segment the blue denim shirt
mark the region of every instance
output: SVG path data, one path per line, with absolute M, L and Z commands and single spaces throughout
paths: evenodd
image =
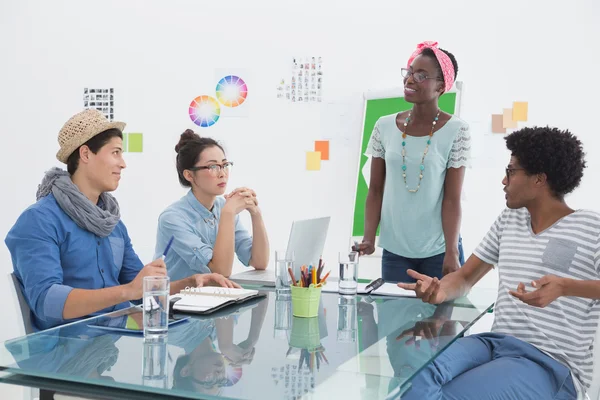
M 185 196 L 170 206 L 159 216 L 156 246 L 154 258 L 161 257 L 170 238 L 174 235 L 174 240 L 165 261 L 169 275 L 172 281 L 183 279 L 197 273 L 211 273 L 208 264 L 213 259 L 213 248 L 216 240 L 221 212 L 226 200 L 221 197 L 216 198 L 213 209 L 209 210 L 198 201 L 190 190 Z M 242 225 L 238 214 L 235 218 L 235 252 L 242 263 L 247 267 L 250 261 L 252 245 L 252 238 L 247 230 Z
M 36 329 L 45 329 L 72 321 L 63 319 L 63 310 L 66 299 L 73 288 L 84 289 L 98 289 L 117 286 L 131 282 L 144 266 L 134 251 L 125 226 L 120 220 L 108 237 L 102 238 L 80 227 L 60 208 L 53 195 L 49 194 L 25 210 L 8 233 L 5 242 L 11 254 L 14 272 L 21 282 L 24 296 L 31 310 L 32 323 Z M 131 306 L 128 301 L 92 314 L 97 315 Z

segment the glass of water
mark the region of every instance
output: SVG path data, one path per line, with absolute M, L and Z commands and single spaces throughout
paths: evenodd
M 168 361 L 167 338 L 161 338 L 159 339 L 144 339 L 143 350 L 142 379 L 143 385 L 159 388 L 168 388 Z
M 289 292 L 283 292 L 279 290 L 276 290 L 275 310 L 274 327 L 274 338 L 287 338 L 288 334 L 291 329 L 292 323 L 292 309 L 291 294 Z
M 357 296 L 348 295 L 340 295 L 338 302 L 338 316 L 337 339 L 341 342 L 355 342 L 357 338 Z
M 169 303 L 170 281 L 169 276 L 146 276 L 143 280 L 143 329 L 145 338 L 154 339 L 159 339 L 167 336 L 168 330 L 168 311 Z
M 339 293 L 351 295 L 357 293 L 358 279 L 358 252 L 352 251 L 347 252 L 339 252 Z
M 340 268 L 339 281 L 339 294 L 356 294 L 358 286 L 358 252 L 354 251 L 350 251 L 348 252 L 340 252 L 339 255 Z
M 275 267 L 276 285 L 276 289 L 280 291 L 290 291 L 291 279 L 290 274 L 289 276 L 288 267 L 293 269 L 294 261 L 294 252 L 291 252 L 288 256 L 286 250 L 279 250 L 275 252 L 275 260 L 276 264 Z

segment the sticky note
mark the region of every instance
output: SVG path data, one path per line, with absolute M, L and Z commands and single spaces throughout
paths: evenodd
M 504 115 L 500 114 L 496 114 L 492 115 L 492 133 L 502 133 L 502 134 L 506 133 L 506 129 L 504 129 L 503 125 L 503 121 Z
M 328 140 L 326 141 L 315 141 L 315 145 L 314 148 L 315 152 L 321 152 L 321 160 L 329 160 L 329 142 Z
M 513 121 L 527 121 L 528 115 L 528 102 L 514 102 L 513 105 L 513 112 L 512 117 Z
M 309 171 L 316 171 L 320 170 L 321 166 L 321 152 L 317 151 L 313 151 L 315 152 L 306 152 L 306 169 Z
M 128 151 L 131 152 L 142 152 L 143 150 L 143 134 L 141 133 L 129 133 L 128 136 Z
M 511 128 L 509 129 L 517 128 L 517 122 L 512 120 L 512 109 L 503 109 L 503 128 Z

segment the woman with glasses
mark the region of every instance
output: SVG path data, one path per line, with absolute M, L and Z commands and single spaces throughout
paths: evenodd
M 381 117 L 375 125 L 366 153 L 372 156 L 369 188 L 365 212 L 365 230 L 363 242 L 354 247 L 362 254 L 373 254 L 377 229 L 380 224 L 379 246 L 383 248 L 382 265 L 382 279 L 392 282 L 415 282 L 405 271 L 411 269 L 433 277 L 439 277 L 457 270 L 464 262 L 460 234 L 462 185 L 470 151 L 470 137 L 468 124 L 457 117 L 441 111 L 438 104 L 440 96 L 452 88 L 458 69 L 456 61 L 452 54 L 437 47 L 437 42 L 425 42 L 418 45 L 402 72 L 404 79 L 404 99 L 413 105 L 410 110 Z
M 191 189 L 186 195 L 170 206 L 159 216 L 157 239 L 155 251 L 158 258 L 162 254 L 172 237 L 173 241 L 165 260 L 170 278 L 176 280 L 197 273 L 218 273 L 228 277 L 231 273 L 235 254 L 244 265 L 264 270 L 268 264 L 269 245 L 266 231 L 255 192 L 248 188 L 239 188 L 225 195 L 229 176 L 233 163 L 227 159 L 222 146 L 211 138 L 202 138 L 188 128 L 181 136 L 179 142 L 175 147 L 177 154 L 176 167 L 180 184 Z M 238 215 L 246 209 L 251 215 L 253 237 L 242 225 Z

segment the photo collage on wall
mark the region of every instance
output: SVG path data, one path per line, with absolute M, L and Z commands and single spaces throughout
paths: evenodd
M 114 88 L 106 88 L 102 89 L 90 88 L 84 88 L 83 99 L 83 106 L 87 109 L 95 109 L 101 111 L 109 121 L 114 121 Z
M 322 57 L 302 57 L 292 59 L 291 68 L 291 76 L 288 78 L 282 78 L 277 87 L 277 98 L 283 100 L 296 103 L 301 103 L 322 102 L 323 74 Z

